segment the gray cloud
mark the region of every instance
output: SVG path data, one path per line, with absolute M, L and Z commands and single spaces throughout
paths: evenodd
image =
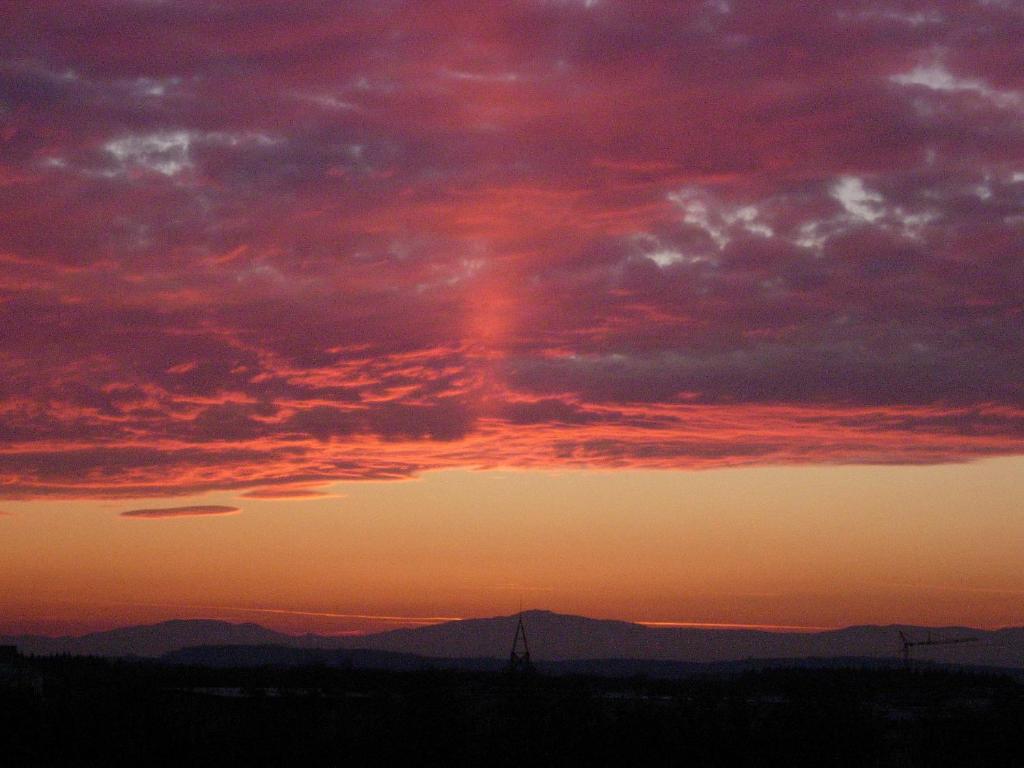
M 220 516 L 236 514 L 242 512 L 240 508 L 231 506 L 211 505 L 196 505 L 191 506 L 139 509 L 122 512 L 119 516 L 136 519 L 162 519 L 188 517 Z

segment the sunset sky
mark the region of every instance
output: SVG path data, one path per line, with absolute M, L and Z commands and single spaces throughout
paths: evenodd
M 37 0 L 0 5 L 0 632 L 79 632 L 178 616 L 253 621 L 286 631 L 359 632 L 535 608 L 638 621 L 819 628 L 864 623 L 1024 625 L 1024 5 L 1015 0 L 805 2 L 749 0 Z

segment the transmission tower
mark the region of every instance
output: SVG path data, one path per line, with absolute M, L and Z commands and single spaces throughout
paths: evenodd
M 509 668 L 509 672 L 514 673 L 519 673 L 532 672 L 533 668 L 530 655 L 525 627 L 523 622 L 522 613 L 520 612 L 510 655 Z M 521 651 L 520 648 L 520 637 L 521 639 Z

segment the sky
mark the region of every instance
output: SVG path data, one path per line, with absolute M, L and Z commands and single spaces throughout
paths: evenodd
M 39 0 L 0 8 L 0 630 L 80 631 L 181 615 L 251 620 L 292 631 L 358 631 L 536 607 L 647 621 L 818 627 L 874 622 L 1024 624 L 1024 171 L 1024 8 L 1014 0 L 807 2 L 564 0 L 349 0 Z

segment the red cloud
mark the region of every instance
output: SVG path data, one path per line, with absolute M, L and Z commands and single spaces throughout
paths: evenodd
M 507 3 L 496 9 L 456 0 L 420 5 L 265 1 L 120 5 L 115 15 L 86 4 L 37 2 L 4 14 L 0 40 L 0 101 L 9 106 L 0 155 L 0 496 L 137 496 L 393 478 L 448 466 L 704 466 L 789 462 L 936 462 L 1024 452 L 1024 268 L 1024 137 L 1023 16 L 1006 3 L 730 3 Z

